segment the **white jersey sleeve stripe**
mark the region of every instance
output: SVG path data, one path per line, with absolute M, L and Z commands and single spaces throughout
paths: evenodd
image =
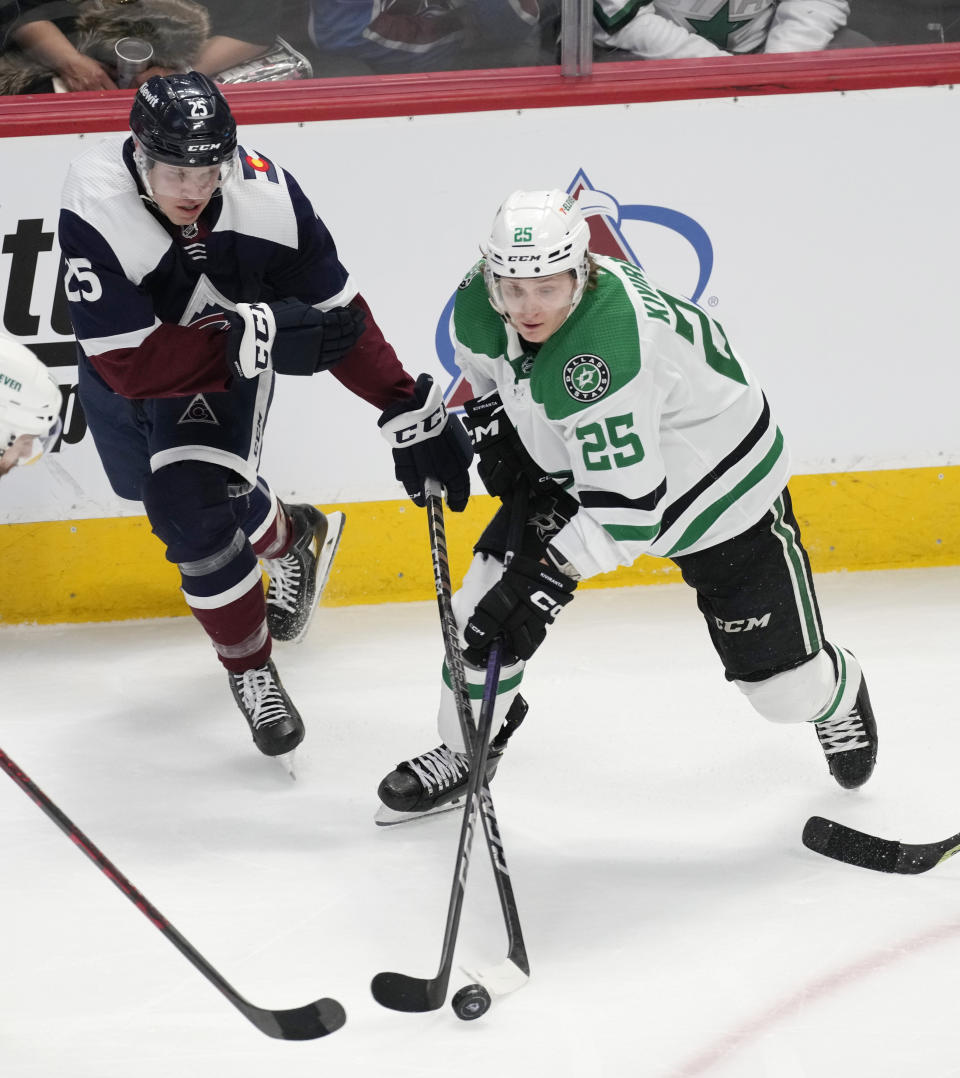
M 95 357 L 116 350 L 138 348 L 161 324 L 159 319 L 155 319 L 154 324 L 145 328 L 105 337 L 80 339 L 79 343 L 88 357 Z
M 354 283 L 352 277 L 348 275 L 347 279 L 342 289 L 335 295 L 313 305 L 317 309 L 323 311 L 327 311 L 337 307 L 346 306 L 358 293 L 358 289 Z

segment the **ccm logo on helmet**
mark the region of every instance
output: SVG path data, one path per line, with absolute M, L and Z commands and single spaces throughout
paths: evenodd
M 222 143 L 219 142 L 215 143 L 191 144 L 186 146 L 186 152 L 192 153 L 208 151 L 220 149 Z
M 538 254 L 525 254 L 521 255 L 509 255 L 507 259 L 508 262 L 535 262 L 540 261 L 542 256 Z

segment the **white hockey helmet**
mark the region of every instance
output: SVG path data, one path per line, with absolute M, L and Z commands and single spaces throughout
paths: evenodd
M 62 399 L 59 387 L 48 369 L 27 347 L 7 337 L 0 337 L 0 459 L 22 435 L 34 438 L 34 445 L 30 451 L 19 455 L 19 463 L 28 463 L 42 454 L 56 439 L 61 430 L 60 411 Z
M 570 270 L 574 274 L 576 283 L 570 308 L 572 313 L 581 298 L 589 272 L 588 253 L 589 227 L 573 195 L 556 189 L 537 191 L 514 191 L 502 204 L 493 222 L 490 237 L 483 249 L 485 260 L 484 275 L 491 304 L 502 315 L 506 314 L 499 285 L 500 278 L 542 278 Z

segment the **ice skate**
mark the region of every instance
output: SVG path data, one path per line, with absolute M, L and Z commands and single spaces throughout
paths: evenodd
M 375 816 L 375 823 L 381 827 L 402 823 L 455 809 L 463 805 L 470 769 L 469 756 L 442 744 L 436 748 L 411 759 L 402 762 L 382 780 L 378 788 L 381 804 Z M 527 704 L 519 694 L 514 700 L 501 730 L 490 743 L 486 767 L 487 782 L 492 781 L 507 742 L 526 714 Z
M 294 643 L 299 642 L 305 637 L 328 577 L 331 565 L 341 537 L 345 521 L 344 514 L 339 512 L 326 516 L 309 503 L 285 506 L 296 537 L 288 553 L 277 559 L 264 559 L 263 565 L 270 579 L 266 599 L 268 628 L 274 640 Z
M 871 776 L 875 765 L 878 743 L 877 729 L 865 680 L 861 678 L 861 683 L 853 708 L 846 714 L 814 723 L 817 735 L 827 760 L 830 772 L 839 785 L 850 790 L 862 786 Z
M 250 728 L 257 748 L 266 756 L 286 758 L 280 761 L 293 778 L 292 753 L 304 738 L 305 729 L 299 714 L 283 687 L 273 662 L 269 660 L 265 665 L 239 673 L 232 672 L 228 674 L 233 695 Z

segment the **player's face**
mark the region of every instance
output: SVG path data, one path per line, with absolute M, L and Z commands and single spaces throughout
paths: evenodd
M 569 313 L 576 284 L 574 276 L 570 271 L 538 279 L 501 279 L 499 283 L 502 301 L 509 320 L 524 339 L 533 343 L 543 343 L 562 325 Z
M 150 170 L 149 179 L 154 200 L 161 211 L 172 223 L 180 226 L 194 223 L 208 204 L 220 181 L 220 166 L 182 167 L 156 162 Z

